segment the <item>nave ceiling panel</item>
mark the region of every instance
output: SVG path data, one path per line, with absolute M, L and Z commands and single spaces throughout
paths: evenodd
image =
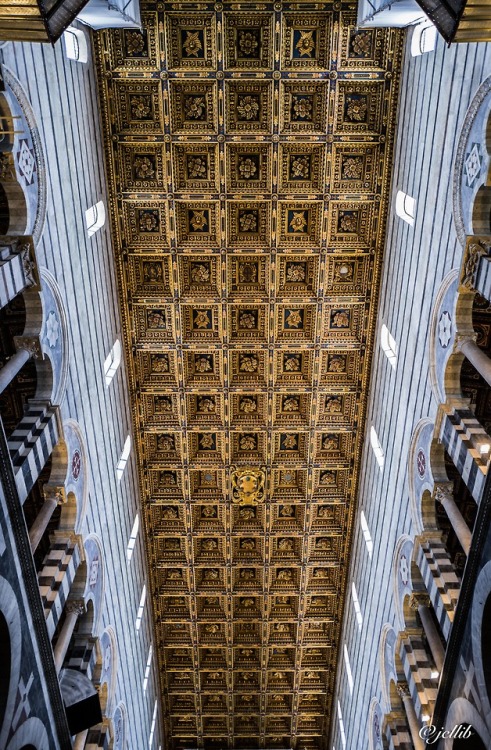
M 401 45 L 399 33 L 355 29 L 355 4 L 247 3 L 142 4 L 143 33 L 124 29 L 98 34 L 96 41 L 114 236 L 135 429 L 167 742 L 174 748 L 325 748 L 328 737 L 359 469 L 387 207 Z M 248 493 L 264 489 L 264 500 L 257 505 L 232 502 Z

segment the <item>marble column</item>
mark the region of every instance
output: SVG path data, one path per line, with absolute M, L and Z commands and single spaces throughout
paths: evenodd
M 414 707 L 407 683 L 397 683 L 397 691 L 403 703 L 407 718 L 410 732 L 414 747 L 414 750 L 425 750 L 425 743 L 419 735 L 420 728 L 421 729 Z
M 434 498 L 436 501 L 440 502 L 444 509 L 455 533 L 461 545 L 464 552 L 468 557 L 472 538 L 472 534 L 459 509 L 455 502 L 452 483 L 435 483 Z
M 0 370 L 0 394 L 5 390 L 25 364 L 31 358 L 31 353 L 26 349 L 22 348 L 17 351 L 6 363 Z
M 469 361 L 488 384 L 491 385 L 491 360 L 480 348 L 476 342 L 476 336 L 472 334 L 467 335 L 463 334 L 457 334 L 455 343 L 457 348 Z
M 88 735 L 88 728 L 75 736 L 73 746 L 73 750 L 84 750 L 86 742 Z
M 58 637 L 54 651 L 54 655 L 56 672 L 59 673 L 62 667 L 68 648 L 74 630 L 79 616 L 85 611 L 84 602 L 81 600 L 72 600 L 68 599 L 65 606 L 66 615 L 65 620 Z
M 442 672 L 445 655 L 445 651 L 436 626 L 430 611 L 430 600 L 427 594 L 420 595 L 413 594 L 410 601 L 410 607 L 419 614 L 425 635 L 436 667 L 439 673 Z
M 48 490 L 45 485 L 44 495 L 45 500 L 41 509 L 29 530 L 29 536 L 31 547 L 33 554 L 37 548 L 53 514 L 57 506 L 66 501 L 65 493 L 63 487 L 59 487 L 55 488 L 51 487 Z

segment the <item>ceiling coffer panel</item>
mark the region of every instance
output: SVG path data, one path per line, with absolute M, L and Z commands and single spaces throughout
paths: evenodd
M 287 748 L 317 750 L 327 748 L 360 461 L 388 199 L 401 47 L 399 32 L 356 28 L 356 4 L 246 3 L 142 4 L 143 33 L 125 29 L 99 33 L 96 43 L 114 237 L 138 458 L 167 748 L 185 749 Z

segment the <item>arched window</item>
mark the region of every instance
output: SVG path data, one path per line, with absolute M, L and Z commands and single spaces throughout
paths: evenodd
M 110 384 L 115 374 L 121 363 L 122 353 L 121 343 L 118 338 L 114 344 L 109 354 L 104 363 L 104 372 L 106 387 Z
M 153 648 L 152 644 L 150 644 L 145 671 L 143 683 L 143 692 L 146 693 L 150 672 L 153 654 Z
M 344 724 L 341 707 L 339 700 L 337 706 L 337 707 L 339 726 L 341 738 L 342 745 L 344 750 L 346 747 L 346 738 Z
M 381 329 L 381 334 L 380 341 L 383 352 L 384 352 L 394 370 L 396 368 L 397 360 L 397 345 L 393 337 L 384 323 Z
M 405 221 L 412 226 L 414 225 L 416 203 L 415 199 L 402 191 L 398 191 L 396 197 L 395 206 L 396 214 Z
M 373 425 L 370 430 L 370 441 L 375 457 L 381 470 L 384 464 L 384 453 Z
M 136 619 L 135 624 L 135 628 L 137 632 L 139 631 L 141 626 L 146 598 L 146 587 L 144 584 L 142 591 L 141 597 L 139 605 Z
M 363 618 L 359 601 L 354 581 L 352 584 L 352 597 L 355 614 L 359 630 L 361 630 L 363 622 Z
M 88 209 L 85 214 L 87 231 L 90 238 L 92 236 L 105 225 L 106 216 L 104 202 L 100 201 Z
M 133 554 L 135 546 L 139 528 L 139 515 L 137 514 L 134 521 L 127 547 L 127 559 L 128 563 L 131 561 Z
M 411 56 L 418 56 L 434 50 L 436 45 L 437 35 L 437 30 L 431 21 L 427 20 L 414 27 L 411 43 Z
M 365 515 L 363 511 L 361 511 L 360 518 L 360 522 L 368 553 L 370 558 L 371 558 L 373 550 L 373 542 L 368 525 Z
M 116 471 L 119 482 L 122 479 L 131 450 L 131 437 L 132 436 L 128 435 L 125 442 L 121 456 L 118 462 Z
M 157 714 L 157 701 L 156 699 L 154 706 L 153 714 L 152 719 L 149 738 L 149 749 L 151 750 L 153 743 L 155 729 Z
M 344 657 L 346 672 L 350 693 L 352 696 L 354 683 L 350 664 L 348 651 L 346 643 L 344 645 Z
M 66 55 L 68 59 L 83 63 L 87 63 L 88 59 L 88 47 L 86 37 L 84 32 L 71 26 L 69 26 L 63 34 Z

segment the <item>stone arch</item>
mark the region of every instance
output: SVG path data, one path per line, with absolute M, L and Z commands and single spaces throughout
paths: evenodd
M 368 726 L 369 750 L 383 750 L 382 730 L 383 718 L 382 710 L 377 698 L 373 697 L 370 703 L 368 718 Z
M 489 114 L 491 110 L 491 75 L 479 87 L 470 104 L 465 117 L 458 142 L 453 174 L 453 215 L 458 239 L 463 247 L 466 242 L 466 235 L 472 234 L 471 227 L 472 212 L 471 211 L 475 195 L 487 177 L 489 161 Z M 465 163 L 474 145 L 478 147 L 479 167 L 474 174 L 470 176 Z
M 106 690 L 106 702 L 104 706 L 101 695 L 101 707 L 105 716 L 108 716 L 112 714 L 116 688 L 117 669 L 118 661 L 117 641 L 115 632 L 113 626 L 107 626 L 99 638 L 99 645 L 102 663 L 100 680 L 101 686 L 105 686 Z
M 88 500 L 88 459 L 85 441 L 81 428 L 75 420 L 69 419 L 63 423 L 64 438 L 67 448 L 67 472 L 65 478 L 65 486 L 67 497 L 67 504 L 71 509 L 71 517 L 66 516 L 67 523 L 73 522 L 71 528 L 77 534 L 81 532 L 85 519 Z
M 390 712 L 392 707 L 391 692 L 391 683 L 397 683 L 397 678 L 396 655 L 395 649 L 397 638 L 395 630 L 389 623 L 385 623 L 382 628 L 379 646 L 379 658 L 381 679 L 382 697 L 384 705 L 384 713 Z
M 491 223 L 490 219 L 491 205 L 491 187 L 483 183 L 478 190 L 473 203 L 472 210 L 472 225 L 473 233 L 477 235 L 479 234 L 488 235 L 491 233 Z
M 25 194 L 15 176 L 11 179 L 7 179 L 3 178 L 0 185 L 2 194 L 4 229 L 4 234 L 11 236 L 23 236 L 27 234 L 28 220 L 28 209 Z
M 5 578 L 0 577 L 0 614 L 4 618 L 6 627 L 8 631 L 10 664 L 9 669 L 9 682 L 5 698 L 5 703 L 3 709 L 3 721 L 0 725 L 0 747 L 6 747 L 6 742 L 10 729 L 14 713 L 17 691 L 21 672 L 22 658 L 22 625 L 19 610 L 19 605 L 14 591 Z
M 413 590 L 411 571 L 414 545 L 412 539 L 407 535 L 402 535 L 396 543 L 393 559 L 393 592 L 397 627 L 399 631 L 404 630 L 405 626 L 407 610 L 407 601 Z
M 105 581 L 103 559 L 103 548 L 100 540 L 95 534 L 91 534 L 84 539 L 84 546 L 87 570 L 86 583 L 84 594 L 84 600 L 87 606 L 91 601 L 94 611 L 94 619 L 92 635 L 97 635 L 99 631 L 99 624 L 101 619 L 104 596 Z
M 459 270 L 453 268 L 442 281 L 436 297 L 430 321 L 429 354 L 429 376 L 430 384 L 436 403 L 445 403 L 447 399 L 447 394 L 460 394 L 460 365 L 463 357 L 460 353 L 455 355 L 457 362 L 452 362 L 452 368 L 447 367 L 452 356 L 453 348 L 457 329 L 455 312 L 458 286 Z M 457 377 L 452 376 L 455 366 L 457 370 Z
M 450 704 L 445 721 L 445 725 L 449 727 L 457 726 L 460 724 L 470 724 L 479 736 L 485 748 L 491 748 L 491 734 L 484 720 L 473 705 L 469 701 L 462 697 L 458 697 Z M 443 746 L 444 750 L 451 750 L 456 747 L 456 741 L 451 738 L 446 738 Z M 484 716 L 486 714 L 483 706 Z
M 30 717 L 25 721 L 15 733 L 5 750 L 25 750 L 26 747 L 32 746 L 37 750 L 50 750 L 50 745 L 48 733 L 42 721 L 36 717 Z
M 112 719 L 113 750 L 124 750 L 126 746 L 126 721 L 127 713 L 125 704 L 120 701 L 114 712 Z
M 51 401 L 53 405 L 60 405 L 64 399 L 68 377 L 69 355 L 68 320 L 61 291 L 53 275 L 46 268 L 41 268 L 40 273 L 42 290 L 43 310 L 43 319 L 40 338 L 43 353 L 52 362 L 53 378 Z
M 3 65 L 2 72 L 6 98 L 12 115 L 16 117 L 21 125 L 18 129 L 22 131 L 14 137 L 12 147 L 15 152 L 21 152 L 22 148 L 26 149 L 26 156 L 31 159 L 32 169 L 32 180 L 28 172 L 22 172 L 22 179 L 26 183 L 24 191 L 27 196 L 28 210 L 28 220 L 27 233 L 32 235 L 35 243 L 39 242 L 44 229 L 47 213 L 47 180 L 46 163 L 42 141 L 35 116 L 23 86 L 9 68 Z
M 414 430 L 411 440 L 408 458 L 408 482 L 411 513 L 416 535 L 420 534 L 427 528 L 433 528 L 436 522 L 432 500 L 432 494 L 434 482 L 431 464 L 431 448 L 434 429 L 434 422 L 427 417 L 419 421 Z
M 488 662 L 487 666 L 484 661 L 486 657 L 487 643 L 483 645 L 483 639 L 489 639 L 489 629 L 491 621 L 491 560 L 484 565 L 480 572 L 475 585 L 471 613 L 472 652 L 476 676 L 476 680 L 484 716 L 489 717 L 488 724 L 491 732 L 491 675 Z

